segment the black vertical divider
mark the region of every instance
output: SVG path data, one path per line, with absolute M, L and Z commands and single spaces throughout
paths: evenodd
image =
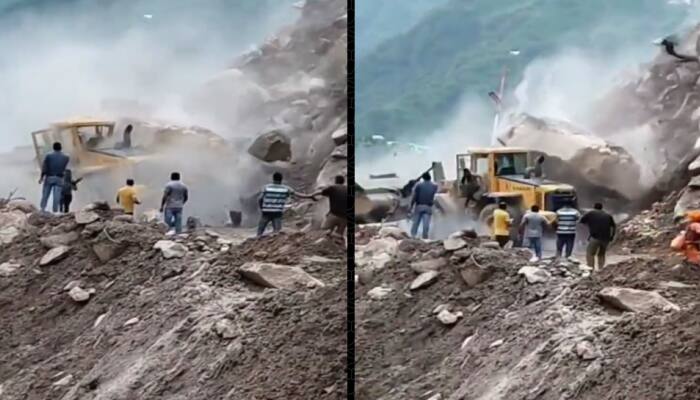
M 354 121 L 355 110 L 354 103 L 354 68 L 355 64 L 354 49 L 355 28 L 354 13 L 354 0 L 348 0 L 347 8 L 348 18 L 347 27 L 348 31 L 347 50 L 347 99 L 348 111 L 347 115 L 348 137 L 348 164 L 347 168 L 348 192 L 348 205 L 347 254 L 347 359 L 347 399 L 354 399 L 355 387 L 355 371 L 354 367 L 355 359 L 355 332 L 354 328 L 355 316 L 354 312 L 355 298 L 355 278 L 354 249 L 355 229 L 354 206 L 355 184 L 355 161 L 354 144 L 355 140 Z

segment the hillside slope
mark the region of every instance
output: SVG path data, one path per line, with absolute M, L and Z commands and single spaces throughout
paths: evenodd
M 485 94 L 497 87 L 502 68 L 507 65 L 511 71 L 511 82 L 519 82 L 523 71 L 530 61 L 572 45 L 601 50 L 601 54 L 626 46 L 645 46 L 655 38 L 672 32 L 688 13 L 688 9 L 657 0 L 624 0 L 613 2 L 598 0 L 583 2 L 568 0 L 530 0 L 515 2 L 504 0 L 478 0 L 468 1 L 452 0 L 447 4 L 432 11 L 408 32 L 389 39 L 358 61 L 356 76 L 357 131 L 359 137 L 379 133 L 392 137 L 415 137 L 440 127 L 464 95 L 475 95 L 486 99 Z M 509 54 L 510 49 L 521 50 L 516 58 Z

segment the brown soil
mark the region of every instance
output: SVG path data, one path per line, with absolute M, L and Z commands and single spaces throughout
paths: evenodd
M 459 265 L 452 261 L 433 285 L 412 292 L 407 287 L 416 276 L 406 261 L 390 262 L 383 270 L 376 272 L 369 283 L 358 287 L 356 306 L 356 395 L 358 399 L 428 399 L 438 394 L 449 400 L 588 399 L 592 400 L 653 399 L 698 399 L 700 381 L 694 372 L 700 360 L 700 321 L 696 295 L 700 282 L 700 268 L 679 264 L 676 255 L 634 258 L 608 267 L 591 277 L 563 276 L 553 264 L 545 266 L 553 275 L 547 283 L 529 284 L 516 273 L 520 267 L 528 264 L 527 258 L 510 251 L 479 249 L 478 264 L 494 266 L 495 272 L 487 281 L 469 289 L 453 271 Z M 683 309 L 679 312 L 639 315 L 614 311 L 600 302 L 596 293 L 610 285 L 657 291 Z M 449 304 L 452 312 L 460 311 L 465 315 L 453 326 L 444 326 L 432 312 L 439 304 Z M 574 348 L 583 341 L 589 341 L 600 354 L 596 359 L 587 361 L 578 357 Z M 382 300 L 370 299 L 366 292 L 379 285 L 391 286 L 395 290 Z M 660 288 L 660 282 L 681 281 L 694 287 L 679 289 Z M 425 253 L 424 249 L 403 259 L 414 259 Z
M 29 219 L 34 227 L 31 232 L 0 249 L 0 263 L 12 260 L 24 265 L 14 274 L 0 279 L 0 399 L 24 399 L 260 399 L 345 398 L 346 332 L 346 289 L 345 250 L 341 244 L 321 239 L 322 233 L 291 233 L 259 240 L 249 240 L 225 253 L 200 251 L 193 239 L 201 233 L 179 241 L 191 248 L 185 257 L 166 260 L 152 245 L 164 236 L 153 226 L 110 221 L 96 222 L 106 224 L 110 240 L 125 243 L 126 250 L 122 255 L 104 263 L 99 261 L 91 249 L 92 243 L 105 239 L 101 236 L 88 236 L 84 229 L 71 222 L 73 217 L 45 217 L 34 215 Z M 295 292 L 254 287 L 236 273 L 236 267 L 249 260 L 296 264 L 326 283 L 326 288 Z M 43 235 L 79 230 L 83 235 L 65 259 L 45 267 L 38 267 L 38 260 L 47 251 L 38 241 Z M 83 289 L 94 288 L 96 292 L 85 305 L 74 302 L 63 288 L 75 279 Z M 224 340 L 212 328 L 221 320 L 229 320 L 236 334 Z M 69 375 L 73 377 L 66 386 L 53 385 Z M 295 246 L 284 255 L 283 243 L 290 243 Z M 125 322 L 133 318 L 140 319 L 135 325 L 125 326 Z M 207 238 L 211 248 L 217 244 L 215 238 Z M 335 258 L 328 261 L 311 256 Z M 102 314 L 100 325 L 93 326 Z

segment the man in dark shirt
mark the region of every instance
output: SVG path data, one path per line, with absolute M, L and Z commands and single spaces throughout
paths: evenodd
M 336 233 L 343 237 L 347 226 L 347 187 L 343 176 L 339 175 L 335 177 L 335 184 L 309 195 L 297 193 L 297 197 L 306 198 L 312 198 L 315 200 L 315 196 L 323 196 L 329 198 L 329 211 L 324 221 L 322 228 L 329 229 L 329 233 L 332 235 Z
M 589 243 L 587 247 L 586 256 L 587 264 L 595 270 L 602 269 L 605 265 L 606 250 L 609 244 L 614 238 L 616 231 L 616 225 L 612 216 L 604 211 L 601 203 L 596 203 L 593 210 L 589 211 L 580 218 L 580 223 L 588 226 L 589 232 Z M 594 259 L 597 255 L 598 265 L 596 269 Z
M 43 184 L 42 191 L 42 195 L 40 205 L 41 210 L 45 211 L 50 196 L 53 198 L 52 209 L 54 213 L 58 213 L 61 203 L 63 181 L 66 168 L 69 162 L 69 157 L 62 153 L 62 144 L 56 141 L 53 145 L 53 151 L 45 156 L 42 165 L 41 175 L 39 180 L 39 184 Z
M 414 187 L 411 203 L 411 207 L 413 216 L 412 221 L 411 235 L 415 238 L 418 232 L 418 228 L 422 223 L 422 239 L 428 239 L 431 218 L 435 195 L 437 194 L 438 188 L 436 184 L 432 182 L 430 174 L 426 172 L 422 176 L 423 181 Z

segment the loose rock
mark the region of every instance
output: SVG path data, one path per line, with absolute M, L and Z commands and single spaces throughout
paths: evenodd
M 185 245 L 169 240 L 160 240 L 154 244 L 153 248 L 162 252 L 163 257 L 167 259 L 176 258 L 180 258 L 184 256 L 187 252 L 187 248 Z
M 58 246 L 50 250 L 41 258 L 40 262 L 40 266 L 46 266 L 59 261 L 66 257 L 70 251 L 70 247 L 66 246 Z
M 93 211 L 80 210 L 75 213 L 75 222 L 80 225 L 86 225 L 95 222 L 100 218 L 98 214 Z
M 423 273 L 416 278 L 410 285 L 410 290 L 416 290 L 420 288 L 425 287 L 435 282 L 440 274 L 436 271 L 429 271 L 424 273 Z
M 69 296 L 76 302 L 84 302 L 88 301 L 90 297 L 90 293 L 77 286 L 72 288 L 69 292 Z
M 44 237 L 40 239 L 41 244 L 48 248 L 52 248 L 62 246 L 66 246 L 71 244 L 77 241 L 81 237 L 77 231 L 72 231 L 70 232 L 62 233 Z
M 592 360 L 598 358 L 598 353 L 596 349 L 592 343 L 586 340 L 579 342 L 576 346 L 576 352 L 579 357 L 583 360 L 587 361 Z
M 617 287 L 608 287 L 601 290 L 598 295 L 602 300 L 614 307 L 624 311 L 629 311 L 637 313 L 650 313 L 662 311 L 680 311 L 679 307 L 656 292 Z
M 549 279 L 551 275 L 546 270 L 536 267 L 526 266 L 521 268 L 518 272 L 518 274 L 525 276 L 528 283 L 532 284 L 545 282 Z
M 302 287 L 324 287 L 323 282 L 306 273 L 303 269 L 293 266 L 256 262 L 249 262 L 240 267 L 240 272 L 245 278 L 250 280 L 261 286 L 271 288 L 281 288 L 293 290 Z
M 445 325 L 452 325 L 456 323 L 459 318 L 462 318 L 463 315 L 462 312 L 453 313 L 446 309 L 444 309 L 438 313 L 437 317 L 439 321 Z
M 8 277 L 14 275 L 19 268 L 23 265 L 16 263 L 9 262 L 5 262 L 1 264 L 0 265 L 0 276 L 3 277 Z
M 230 319 L 226 318 L 221 318 L 223 319 L 218 320 L 213 327 L 214 331 L 223 339 L 232 339 L 240 335 L 235 324 Z
M 380 300 L 386 297 L 392 292 L 391 288 L 379 286 L 372 289 L 367 292 L 367 295 L 371 298 L 375 300 Z
M 437 271 L 447 266 L 448 262 L 447 258 L 438 258 L 434 259 L 431 259 L 414 262 L 410 265 L 411 269 L 415 272 L 420 274 L 431 271 Z

